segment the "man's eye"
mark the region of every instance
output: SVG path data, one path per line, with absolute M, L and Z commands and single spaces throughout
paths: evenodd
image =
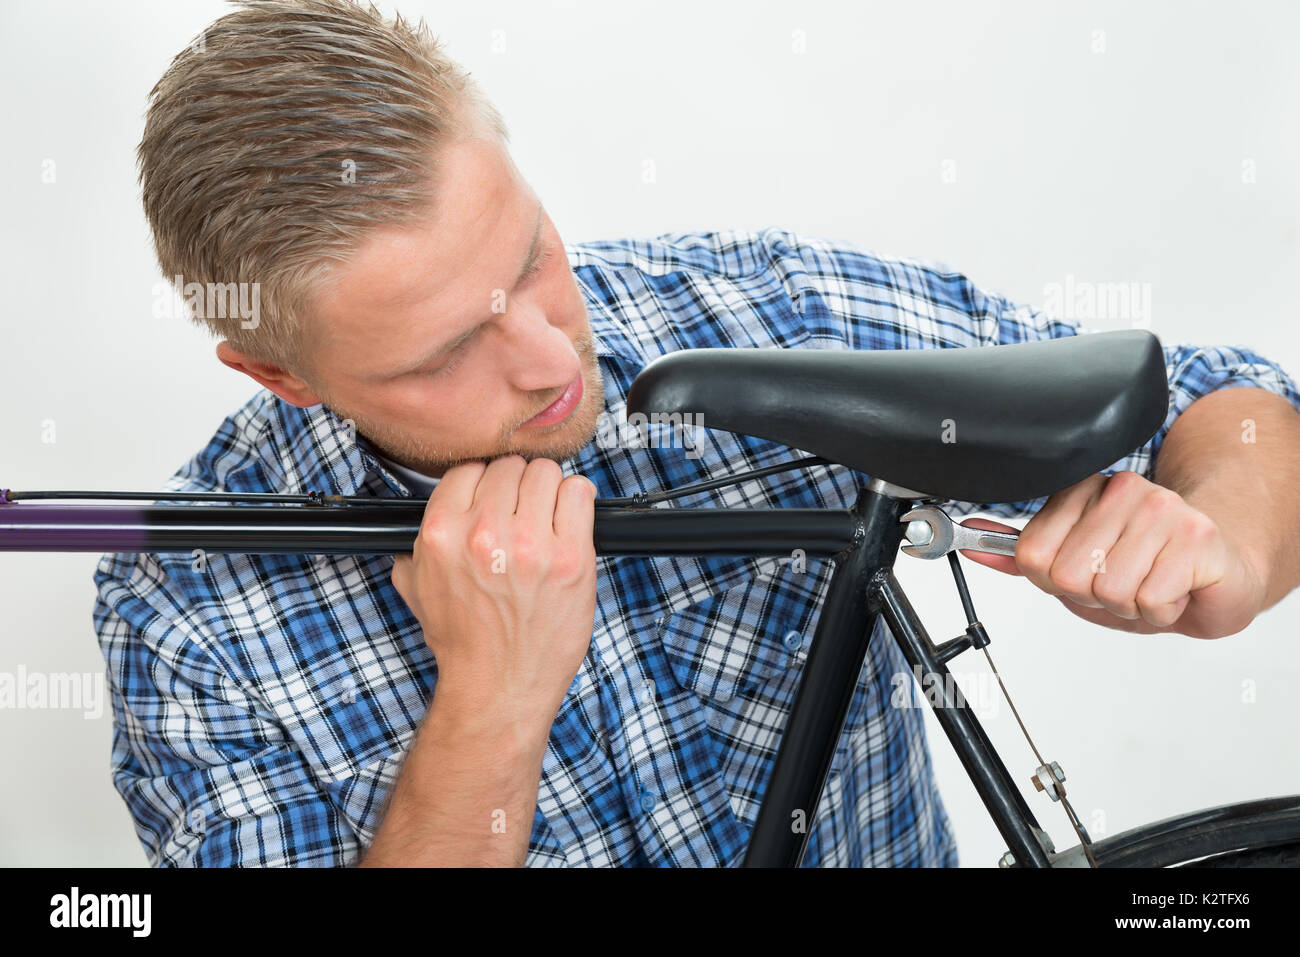
M 439 366 L 435 368 L 427 370 L 425 374 L 431 377 L 444 375 L 452 371 L 462 360 L 473 337 L 460 344 L 450 355 L 449 359 Z M 525 281 L 530 279 L 541 272 L 550 259 L 552 252 L 550 247 L 546 247 L 539 254 L 532 265 L 523 277 Z
M 463 343 L 451 353 L 450 358 L 441 365 L 429 371 L 427 375 L 434 376 L 444 375 L 452 371 L 458 366 L 466 351 L 465 345 Z
M 529 279 L 538 274 L 549 260 L 551 253 L 549 246 L 541 252 L 525 275 L 525 279 Z

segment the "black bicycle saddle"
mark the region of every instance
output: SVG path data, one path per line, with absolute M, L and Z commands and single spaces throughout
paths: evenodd
M 1122 330 L 997 346 L 892 350 L 702 348 L 677 351 L 655 359 L 640 372 L 628 392 L 627 414 L 693 413 L 705 427 L 776 441 L 929 496 L 976 503 L 1015 502 L 1052 494 L 1110 466 L 1146 442 L 1165 421 L 1170 396 L 1160 339 L 1146 330 Z

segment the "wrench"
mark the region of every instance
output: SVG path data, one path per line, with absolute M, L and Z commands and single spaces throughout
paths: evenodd
M 912 535 L 908 534 L 909 543 L 903 545 L 901 550 L 916 557 L 927 559 L 937 559 L 957 549 L 964 549 L 1010 556 L 1014 556 L 1018 539 L 1018 533 L 977 530 L 956 523 L 943 510 L 934 506 L 921 506 L 913 509 L 901 516 L 900 522 L 922 522 L 929 526 L 930 532 L 929 538 L 919 543 L 911 541 Z

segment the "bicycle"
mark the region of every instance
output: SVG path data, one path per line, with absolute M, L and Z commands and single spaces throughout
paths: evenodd
M 921 550 L 908 515 L 947 502 L 1013 502 L 1052 494 L 1100 471 L 1149 440 L 1167 416 L 1168 386 L 1160 341 L 1146 330 L 1128 330 L 976 349 L 880 351 L 745 349 L 690 349 L 657 358 L 640 373 L 628 393 L 628 413 L 706 416 L 710 427 L 773 441 L 813 455 L 678 488 L 596 501 L 595 536 L 600 555 L 789 555 L 795 549 L 834 560 L 834 571 L 743 866 L 798 866 L 811 830 L 789 825 L 795 814 L 813 820 L 877 619 L 883 617 L 910 667 L 931 690 L 926 698 L 1009 849 L 999 865 L 1025 867 L 1300 866 L 1300 794 L 1196 810 L 1092 842 L 1070 805 L 1059 765 L 1040 758 L 1034 785 L 1064 807 L 1080 844 L 1058 852 L 1032 813 L 946 666 L 967 649 L 986 652 L 990 637 L 976 615 L 958 559 L 958 544 L 946 551 L 967 620 L 965 633 L 936 646 L 891 570 L 898 552 Z M 280 493 L 0 491 L 0 551 L 114 551 L 291 554 L 409 554 L 424 510 L 425 500 Z M 823 464 L 839 464 L 870 477 L 850 509 L 655 508 L 661 502 L 765 475 Z M 956 408 L 962 409 L 962 442 L 936 442 L 934 426 Z M 149 502 L 140 506 L 25 504 L 58 499 Z

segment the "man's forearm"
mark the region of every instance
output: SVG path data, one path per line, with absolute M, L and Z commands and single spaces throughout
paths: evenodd
M 369 849 L 357 866 L 522 866 L 525 861 L 535 814 L 542 763 L 550 728 L 522 727 L 517 721 L 483 706 L 481 702 L 464 700 L 438 685 L 429 711 L 398 777 L 384 819 Z
M 1300 585 L 1300 548 L 1296 547 L 1295 536 L 1300 533 L 1300 414 L 1282 397 L 1257 387 L 1236 387 L 1218 390 L 1196 400 L 1175 420 L 1158 453 L 1154 481 L 1179 493 L 1187 503 L 1209 516 L 1243 552 L 1266 584 L 1265 608 L 1270 607 Z

